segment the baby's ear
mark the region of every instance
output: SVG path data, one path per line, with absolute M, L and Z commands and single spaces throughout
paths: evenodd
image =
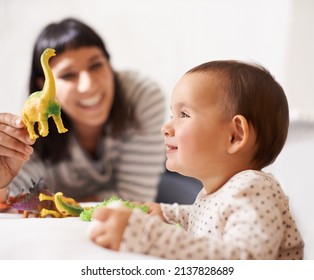
M 248 142 L 250 130 L 249 132 L 249 126 L 247 121 L 246 118 L 241 115 L 238 115 L 234 116 L 231 122 L 231 126 L 229 139 L 228 144 L 228 151 L 231 155 L 237 152 L 243 148 L 246 144 Z

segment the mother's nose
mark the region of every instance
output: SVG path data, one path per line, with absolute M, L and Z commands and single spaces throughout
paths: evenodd
M 79 79 L 77 87 L 79 93 L 85 93 L 89 91 L 92 87 L 93 81 L 92 83 L 92 78 L 89 72 L 83 72 L 79 74 Z

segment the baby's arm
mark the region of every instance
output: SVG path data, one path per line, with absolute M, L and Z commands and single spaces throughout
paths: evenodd
M 172 204 L 168 204 L 160 203 L 161 211 L 165 221 L 170 224 L 178 224 L 185 229 L 187 229 L 188 225 L 189 215 L 192 205 L 180 205 L 176 203 Z
M 252 223 L 247 223 L 248 215 L 243 215 L 242 219 L 236 218 L 236 220 L 231 219 L 231 225 L 225 226 L 224 233 L 222 236 L 216 234 L 202 235 L 197 236 L 187 231 L 182 227 L 165 223 L 158 215 L 148 215 L 138 209 L 132 210 L 125 208 L 119 208 L 115 209 L 103 207 L 94 212 L 94 218 L 99 221 L 92 229 L 90 233 L 90 238 L 99 245 L 109 249 L 146 254 L 169 259 L 246 259 L 255 258 L 257 253 L 262 253 L 263 259 L 275 258 L 270 252 L 261 252 L 273 247 L 278 243 L 278 237 L 282 233 L 278 232 L 268 247 L 263 240 L 257 240 L 265 235 L 256 237 L 252 242 L 248 242 L 251 232 L 245 229 Z M 253 248 L 256 242 L 264 245 L 260 248 Z M 235 213 L 230 216 L 237 217 L 239 213 Z M 218 223 L 218 227 L 223 226 Z
M 194 234 L 184 229 L 183 227 L 165 223 L 157 215 L 151 216 L 144 213 L 134 211 L 128 218 L 128 222 L 124 229 L 119 247 L 120 251 L 131 252 L 150 255 L 167 259 L 254 259 L 258 258 L 265 259 L 275 259 L 276 246 L 279 246 L 279 239 L 282 233 L 277 230 L 268 244 L 262 238 L 267 238 L 267 234 L 258 234 L 252 238 L 250 230 L 246 229 L 254 224 L 247 222 L 247 215 L 240 219 L 236 217 L 240 214 L 236 211 L 232 216 L 237 220 L 228 221 L 228 225 L 223 230 L 224 234 Z M 260 225 L 255 225 L 257 232 L 261 232 Z M 217 227 L 223 227 L 224 220 L 220 225 L 218 221 Z M 204 225 L 207 219 L 211 219 L 208 217 L 204 217 Z M 262 245 L 257 248 L 253 247 L 257 244 Z M 275 249 L 271 252 L 271 248 Z M 280 223 L 280 218 L 277 222 Z
M 131 210 L 127 208 L 121 207 L 114 209 L 106 207 L 96 209 L 93 216 L 97 222 L 92 228 L 90 232 L 90 238 L 97 244 L 108 249 L 126 251 L 153 255 L 164 258 L 173 259 L 188 259 L 186 258 L 204 259 L 208 258 L 207 241 L 205 238 L 195 238 L 182 228 L 174 225 L 170 225 L 161 220 L 158 215 L 148 215 L 137 209 Z
M 178 205 L 177 203 L 173 204 L 167 204 L 151 202 L 147 202 L 149 203 L 145 203 L 148 207 L 148 213 L 151 215 L 155 215 L 159 216 L 162 220 L 170 224 L 179 224 L 184 228 L 186 229 L 188 224 L 189 208 L 190 210 L 191 205 Z
M 159 203 L 151 202 L 146 202 L 148 203 L 144 203 L 148 206 L 148 214 L 151 215 L 155 215 L 159 216 L 162 220 L 166 222 L 165 216 L 164 218 L 162 211 L 161 206 Z
M 202 237 L 195 237 L 181 227 L 165 223 L 157 216 L 149 216 L 138 211 L 132 213 L 129 218 L 128 223 L 124 231 L 121 243 L 119 249 L 121 251 L 131 252 L 150 255 L 167 259 L 208 259 L 211 250 L 209 248 L 210 244 L 209 239 Z

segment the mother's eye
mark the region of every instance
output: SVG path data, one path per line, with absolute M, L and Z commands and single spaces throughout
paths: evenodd
M 96 70 L 102 67 L 103 67 L 104 63 L 100 62 L 96 62 L 98 63 L 95 63 L 89 66 L 91 67 L 88 67 L 92 70 Z
M 59 78 L 65 80 L 70 80 L 75 78 L 76 76 L 76 74 L 74 73 L 66 73 L 62 75 L 61 74 Z

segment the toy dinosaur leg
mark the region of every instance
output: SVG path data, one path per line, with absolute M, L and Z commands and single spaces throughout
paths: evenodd
M 51 215 L 56 218 L 62 218 L 63 216 L 62 214 L 56 211 L 52 210 L 50 210 L 43 208 L 40 213 L 40 217 L 46 217 L 47 215 Z
M 23 214 L 23 218 L 28 218 L 30 213 L 28 211 L 24 211 Z
M 68 131 L 69 130 L 65 128 L 62 121 L 61 116 L 61 114 L 57 115 L 54 115 L 52 116 L 55 123 L 57 127 L 59 133 L 64 133 Z
M 39 134 L 44 137 L 48 135 L 49 132 L 48 127 L 48 120 L 46 114 L 39 114 L 39 118 L 38 119 L 40 130 L 39 129 Z
M 38 122 L 38 131 L 41 131 L 42 127 L 41 129 L 41 124 L 42 123 Z
M 24 113 L 22 117 L 22 118 L 25 125 L 26 125 L 27 129 L 28 132 L 31 139 L 35 139 L 39 137 L 35 132 L 34 127 L 34 122 L 30 122 L 28 118 Z
M 38 197 L 39 201 L 49 200 L 50 201 L 54 201 L 54 197 L 53 196 L 45 195 L 47 194 L 40 193 Z
M 31 123 L 28 125 L 27 124 L 27 129 L 31 139 L 36 139 L 40 136 L 38 135 L 37 135 L 34 129 L 34 124 L 33 122 Z

